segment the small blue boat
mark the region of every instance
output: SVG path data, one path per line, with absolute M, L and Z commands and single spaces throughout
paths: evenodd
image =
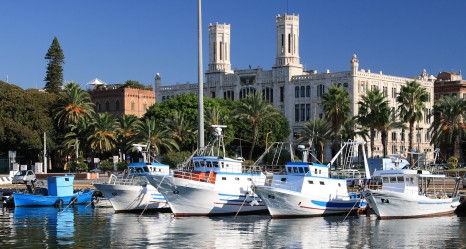
M 47 183 L 48 188 L 42 187 L 40 193 L 41 194 L 29 194 L 15 193 L 13 194 L 14 202 L 15 207 L 22 206 L 57 206 L 73 204 L 86 204 L 91 202 L 94 190 L 77 191 L 75 194 L 73 189 L 74 175 L 65 175 L 63 176 L 51 176 L 47 178 Z

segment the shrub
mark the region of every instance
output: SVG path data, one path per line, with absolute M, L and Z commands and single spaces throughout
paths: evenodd
M 178 152 L 172 152 L 166 153 L 163 157 L 161 161 L 161 163 L 169 165 L 172 169 L 173 168 L 182 163 L 188 158 L 190 157 L 192 153 L 188 151 L 182 151 Z
M 122 161 L 118 163 L 117 166 L 118 171 L 123 171 L 127 169 L 128 165 L 129 164 L 125 161 Z
M 113 171 L 113 161 L 112 163 L 109 159 L 101 161 L 100 166 L 100 170 L 105 171 L 103 172 L 109 171 Z

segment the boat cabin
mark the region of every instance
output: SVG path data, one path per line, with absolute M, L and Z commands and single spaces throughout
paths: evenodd
M 193 158 L 193 163 L 194 171 L 203 172 L 208 172 L 212 171 L 217 173 L 218 172 L 238 173 L 242 173 L 242 161 L 229 158 L 225 157 L 207 156 L 197 156 Z
M 383 170 L 381 171 L 375 171 L 373 176 L 373 180 L 377 183 L 382 184 L 382 189 L 388 189 L 391 191 L 402 193 L 418 193 L 419 189 L 419 184 L 422 178 L 445 177 L 444 175 L 431 175 L 428 171 L 406 170 Z
M 306 175 L 315 176 L 328 177 L 328 166 L 326 165 L 315 163 L 311 163 L 309 164 L 305 162 L 289 162 L 284 166 L 286 167 L 286 171 L 288 175 L 298 175 L 302 176 Z
M 148 163 L 140 162 L 136 162 L 138 163 L 130 163 L 128 166 L 128 170 L 130 174 L 140 175 L 153 174 L 169 174 L 169 167 L 168 165 L 154 162 Z

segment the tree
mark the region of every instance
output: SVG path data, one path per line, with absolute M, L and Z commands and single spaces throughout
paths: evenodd
M 91 117 L 94 113 L 94 105 L 91 101 L 90 95 L 85 91 L 81 89 L 77 83 L 68 83 L 63 92 L 61 92 L 59 100 L 56 106 L 54 111 L 55 115 L 55 120 L 59 128 L 66 130 L 69 124 L 78 124 L 78 119 L 85 117 Z
M 325 141 L 330 140 L 332 131 L 330 124 L 328 124 L 326 120 L 322 119 L 318 119 L 314 120 L 310 120 L 305 123 L 303 131 L 299 136 L 297 142 L 301 142 L 314 143 L 320 147 L 316 148 L 316 152 L 319 156 L 320 163 L 324 161 L 324 149 Z M 313 146 L 313 144 L 310 145 Z
M 64 60 L 65 58 L 57 37 L 54 37 L 53 41 L 48 51 L 45 56 L 45 59 L 48 60 L 46 75 L 45 80 L 46 84 L 44 88 L 47 92 L 57 93 L 61 90 L 63 79 L 63 69 L 62 65 L 65 63 Z
M 409 124 L 409 131 L 408 135 L 409 145 L 408 151 L 413 151 L 413 145 L 414 123 L 417 121 L 421 121 L 423 116 L 423 112 L 426 110 L 425 103 L 429 101 L 429 94 L 425 88 L 421 87 L 421 84 L 414 80 L 415 81 L 406 82 L 406 84 L 402 86 L 399 93 L 396 98 L 398 105 L 398 111 L 400 119 L 404 122 Z M 411 164 L 413 164 L 413 159 L 411 156 Z
M 387 149 L 388 138 L 389 132 L 393 129 L 406 129 L 406 127 L 405 123 L 401 122 L 399 122 L 391 118 L 393 116 L 390 109 L 384 109 L 385 114 L 383 114 L 384 118 L 378 125 L 378 129 L 381 133 L 381 137 L 383 149 L 383 155 L 384 159 L 388 154 Z
M 359 112 L 357 117 L 358 123 L 365 127 L 369 127 L 369 132 L 371 147 L 370 145 L 371 153 L 371 157 L 374 157 L 374 152 L 375 146 L 374 142 L 376 134 L 376 131 L 380 129 L 383 121 L 387 120 L 391 116 L 386 116 L 390 111 L 388 100 L 383 95 L 381 91 L 377 89 L 369 91 L 366 94 L 362 96 L 362 100 L 358 102 L 359 108 Z
M 155 154 L 156 156 L 162 154 L 162 152 L 169 152 L 179 150 L 179 145 L 177 141 L 173 137 L 168 129 L 164 129 L 161 125 L 157 126 L 156 123 L 155 118 L 147 118 L 138 123 L 136 128 L 137 134 L 135 142 L 145 144 L 150 144 L 149 153 L 151 156 Z
M 332 128 L 333 134 L 333 147 L 335 155 L 341 128 L 343 124 L 347 121 L 349 117 L 350 111 L 349 102 L 350 104 L 349 94 L 343 86 L 338 87 L 333 85 L 329 88 L 328 92 L 322 95 L 322 102 L 324 113 L 326 118 L 330 123 Z
M 132 141 L 137 133 L 136 128 L 137 124 L 140 120 L 134 115 L 122 115 L 117 118 L 116 138 L 117 146 L 118 150 L 119 149 L 124 153 L 129 152 L 132 146 Z
M 431 142 L 435 144 L 436 147 L 440 147 L 441 143 L 446 143 L 450 145 L 449 148 L 453 150 L 451 151 L 454 157 L 461 158 L 460 141 L 463 134 L 466 129 L 465 117 L 466 113 L 466 103 L 465 99 L 453 97 L 446 96 L 436 101 L 433 107 L 433 112 L 434 120 L 429 129 L 432 136 Z
M 265 100 L 261 94 L 256 93 L 252 93 L 245 98 L 240 100 L 239 104 L 235 112 L 236 112 L 235 117 L 241 120 L 246 121 L 251 125 L 251 130 L 253 131 L 251 148 L 250 149 L 248 159 L 251 160 L 253 152 L 258 136 L 259 132 L 259 128 L 262 123 L 267 120 L 272 120 L 279 116 L 279 112 L 269 103 Z
M 100 154 L 107 152 L 111 152 L 116 146 L 116 140 L 115 131 L 117 127 L 117 123 L 114 117 L 109 113 L 99 113 L 95 118 L 90 126 L 92 127 L 87 139 L 89 142 L 90 148 Z

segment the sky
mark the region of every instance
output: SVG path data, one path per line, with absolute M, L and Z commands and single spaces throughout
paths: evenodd
M 300 15 L 300 59 L 306 70 L 327 71 L 336 72 L 349 70 L 349 61 L 354 53 L 358 56 L 360 68 L 395 76 L 412 77 L 420 75 L 423 69 L 435 76 L 442 71 L 458 72 L 466 69 L 466 0 L 394 0 L 388 1 L 371 0 L 202 0 L 203 68 L 205 73 L 208 67 L 208 23 L 227 23 L 231 25 L 231 59 L 232 69 L 243 69 L 260 66 L 269 71 L 275 63 L 275 15 L 286 13 Z M 43 1 L 31 0 L 3 1 L 0 5 L 0 80 L 26 88 L 44 88 L 47 62 L 44 57 L 56 35 L 65 56 L 64 81 L 78 82 L 84 89 L 86 83 L 98 78 L 108 84 L 122 83 L 129 79 L 145 84 L 153 84 L 156 73 L 160 73 L 162 86 L 198 81 L 198 51 L 197 0 L 137 0 L 88 0 L 74 1 L 52 0 Z

